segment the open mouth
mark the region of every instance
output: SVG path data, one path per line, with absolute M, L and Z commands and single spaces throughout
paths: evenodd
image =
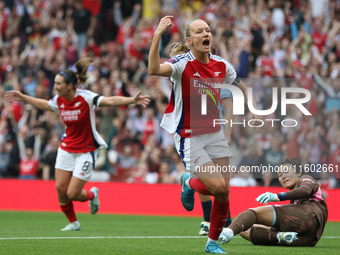
M 209 47 L 210 46 L 210 42 L 209 39 L 204 39 L 203 44 L 204 47 Z
M 283 183 L 284 184 L 288 182 L 290 180 L 288 179 L 286 180 L 284 180 Z

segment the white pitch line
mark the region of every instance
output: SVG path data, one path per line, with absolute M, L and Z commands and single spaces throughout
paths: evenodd
M 16 237 L 0 238 L 0 240 L 36 240 L 55 239 L 182 239 L 203 238 L 208 238 L 205 236 L 100 236 L 96 237 Z M 337 239 L 340 238 L 340 236 L 325 236 L 321 238 L 333 239 Z M 233 238 L 242 238 L 239 236 L 237 236 Z
M 182 239 L 201 238 L 208 238 L 205 236 L 99 236 L 97 237 L 14 237 L 4 238 L 0 238 L 0 240 L 26 240 L 45 239 Z

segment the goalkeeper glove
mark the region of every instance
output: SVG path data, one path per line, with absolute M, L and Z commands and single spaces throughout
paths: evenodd
M 277 202 L 280 201 L 280 200 L 277 194 L 272 193 L 268 192 L 267 192 L 265 193 L 264 193 L 257 197 L 256 200 L 257 201 L 261 203 L 266 204 L 271 201 L 273 202 Z

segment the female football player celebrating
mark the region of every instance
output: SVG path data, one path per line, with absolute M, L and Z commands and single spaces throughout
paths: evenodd
M 94 155 L 94 151 L 98 148 L 108 147 L 96 130 L 95 115 L 94 106 L 118 106 L 132 104 L 138 104 L 143 106 L 147 106 L 149 102 L 149 96 L 143 96 L 139 93 L 133 97 L 122 97 L 118 96 L 106 97 L 100 96 L 88 90 L 78 89 L 79 83 L 85 84 L 87 78 L 87 70 L 90 63 L 89 59 L 82 59 L 76 64 L 77 72 L 67 69 L 56 75 L 54 88 L 58 94 L 49 101 L 43 99 L 35 98 L 25 95 L 18 91 L 12 91 L 6 92 L 6 99 L 11 102 L 15 100 L 24 102 L 32 105 L 42 110 L 56 111 L 59 112 L 66 126 L 66 130 L 58 151 L 55 168 L 55 172 L 56 188 L 61 209 L 69 220 L 69 224 L 60 231 L 80 230 L 80 225 L 75 214 L 72 201 L 90 201 L 89 203 L 91 214 L 96 214 L 99 208 L 98 189 L 94 187 L 89 191 L 82 189 L 92 174 L 95 162 Z
M 220 57 L 210 53 L 212 38 L 210 27 L 202 20 L 195 20 L 188 25 L 185 30 L 186 43 L 179 42 L 175 43 L 171 51 L 173 58 L 162 64 L 160 63 L 159 48 L 160 39 L 163 33 L 172 25 L 171 16 L 165 16 L 160 22 L 155 32 L 150 50 L 148 71 L 152 75 L 171 77 L 173 87 L 170 101 L 164 115 L 161 126 L 169 132 L 174 134 L 176 148 L 186 168 L 191 173 L 185 173 L 181 178 L 182 192 L 181 197 L 182 203 L 186 210 L 191 211 L 194 206 L 194 195 L 195 191 L 205 195 L 213 195 L 215 199 L 212 206 L 209 237 L 205 250 L 208 253 L 226 253 L 217 243 L 218 238 L 225 223 L 229 208 L 229 176 L 228 171 L 213 171 L 219 167 L 229 167 L 229 158 L 232 154 L 227 141 L 219 125 L 213 125 L 214 119 L 219 119 L 219 113 L 214 96 L 219 99 L 220 89 L 216 84 L 231 84 L 239 87 L 243 92 L 247 100 L 248 98 L 247 90 L 243 83 L 236 79 L 236 72 L 228 62 Z M 201 100 L 206 102 L 206 108 L 202 110 Z M 195 174 L 198 178 L 192 178 L 189 174 Z M 254 109 L 256 103 L 253 97 Z M 259 118 L 254 115 L 254 119 Z

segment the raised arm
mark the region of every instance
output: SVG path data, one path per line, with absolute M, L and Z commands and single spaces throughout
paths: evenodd
M 6 100 L 10 101 L 8 102 L 17 101 L 23 101 L 26 103 L 30 104 L 39 109 L 43 110 L 47 110 L 52 111 L 52 110 L 48 104 L 48 101 L 44 99 L 30 97 L 30 96 L 22 94 L 20 91 L 7 91 L 5 95 Z
M 25 152 L 26 148 L 25 143 L 20 133 L 19 133 L 17 137 L 17 142 L 19 150 L 19 157 L 22 159 L 26 160 L 27 158 Z
M 135 97 L 125 97 L 119 96 L 105 97 L 101 100 L 99 105 L 100 107 L 105 106 L 111 106 L 111 107 L 127 105 L 132 104 L 136 104 L 141 105 L 144 107 L 145 107 L 149 104 L 150 100 L 150 96 L 149 95 L 143 96 L 142 97 L 141 92 L 138 92 Z
M 332 86 L 323 81 L 323 79 L 317 74 L 314 75 L 314 80 L 319 87 L 326 92 L 328 96 L 330 96 L 334 94 L 334 90 Z
M 330 30 L 328 34 L 329 46 L 332 49 L 335 45 L 335 38 L 336 34 L 338 34 L 340 27 L 340 22 L 334 22 L 332 29 Z
M 35 134 L 34 150 L 34 157 L 39 160 L 40 160 L 40 152 L 41 142 L 41 138 L 39 134 L 37 134 L 36 136 Z
M 170 65 L 166 64 L 160 64 L 159 46 L 161 37 L 164 33 L 172 24 L 171 18 L 174 16 L 166 16 L 161 19 L 161 20 L 155 32 L 150 49 L 149 54 L 149 63 L 148 70 L 151 75 L 156 75 L 161 76 L 170 77 L 172 73 L 172 69 Z

